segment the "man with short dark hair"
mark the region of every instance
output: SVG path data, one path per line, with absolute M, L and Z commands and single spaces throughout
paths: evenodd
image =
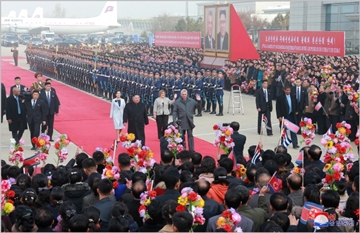
M 220 50 L 227 50 L 229 49 L 228 40 L 227 23 L 227 19 L 226 10 L 220 10 L 219 13 L 219 32 L 217 35 L 217 49 Z
M 314 165 L 320 169 L 322 171 L 325 165 L 320 159 L 322 154 L 322 151 L 320 147 L 316 145 L 311 145 L 308 151 L 308 157 L 310 161 L 308 165 L 308 166 L 313 165 Z
M 121 153 L 120 155 L 119 153 L 118 160 L 120 170 L 127 173 L 130 177 L 134 174 L 132 170 L 131 172 L 131 167 L 130 160 L 131 162 L 130 156 L 126 153 Z
M 53 232 L 52 226 L 54 222 L 55 217 L 54 215 L 54 211 L 49 207 L 42 207 L 36 210 L 35 220 L 35 223 L 38 228 L 37 232 Z
M 266 118 L 266 123 L 267 121 L 266 127 L 267 135 L 269 136 L 273 135 L 272 131 L 271 118 L 271 113 L 273 109 L 270 90 L 268 88 L 268 81 L 263 79 L 262 88 L 258 89 L 255 94 L 256 99 L 255 97 L 256 108 L 258 112 L 258 119 L 257 132 L 260 136 L 260 133 L 264 133 L 265 132 L 261 132 L 264 119 Z
M 176 212 L 173 216 L 173 228 L 174 232 L 190 232 L 190 230 L 193 224 L 193 216 L 188 212 Z
M 288 211 L 289 202 L 287 197 L 285 194 L 281 193 L 273 193 L 270 198 L 270 209 L 272 213 L 277 212 L 282 212 L 287 213 Z
M 237 190 L 233 189 L 230 189 L 226 192 L 224 202 L 225 200 L 225 205 L 226 209 L 228 209 L 232 208 L 236 210 L 238 209 L 241 203 L 240 195 L 239 194 Z M 254 221 L 243 215 L 240 217 L 242 218 L 237 227 L 241 227 L 244 233 L 245 232 L 253 232 L 254 228 Z M 206 231 L 207 232 L 215 232 L 217 228 L 216 223 L 219 218 L 222 215 L 217 215 L 212 217 L 208 220 L 208 223 Z
M 301 190 L 302 182 L 302 176 L 301 176 L 298 174 L 290 174 L 286 180 L 287 180 L 287 185 L 290 190 L 290 194 L 287 196 L 292 200 L 293 206 L 303 206 L 303 191 Z
M 91 174 L 97 172 L 97 166 L 96 161 L 92 158 L 87 158 L 82 161 L 82 165 L 83 171 L 86 175 L 88 178 L 90 175 Z M 84 181 L 84 182 L 88 182 L 86 181 L 88 180 Z
M 167 149 L 161 152 L 161 165 L 165 166 L 168 165 L 172 165 L 174 160 L 174 156 L 172 152 L 168 149 Z
M 109 221 L 111 220 L 111 212 L 112 208 L 115 203 L 115 202 L 110 199 L 111 192 L 113 188 L 113 186 L 112 182 L 108 179 L 103 179 L 99 181 L 97 191 L 99 195 L 99 201 L 93 206 L 96 207 L 100 212 L 100 224 L 101 228 L 100 230 L 104 232 L 107 231 Z
M 300 77 L 297 77 L 295 81 L 295 86 L 293 87 L 292 88 L 291 92 L 295 97 L 297 105 L 298 110 L 298 114 L 296 115 L 296 119 L 297 121 L 296 123 L 298 126 L 302 118 L 302 114 L 304 110 L 308 107 L 308 95 L 307 91 L 305 87 L 302 87 L 302 81 Z M 300 129 L 298 133 L 299 134 L 301 134 Z
M 15 87 L 19 89 L 20 90 L 20 94 L 22 94 L 26 91 L 26 87 L 25 86 L 21 84 L 21 79 L 20 77 L 16 77 L 14 78 L 15 82 L 15 85 L 11 86 L 10 89 L 10 95 L 12 95 L 12 91 L 14 87 L 15 89 Z
M 39 98 L 39 91 L 35 90 L 32 93 L 32 99 L 29 100 L 25 102 L 26 112 L 27 122 L 29 127 L 30 133 L 30 140 L 32 144 L 32 146 L 31 150 L 36 150 L 35 145 L 32 141 L 33 137 L 38 137 L 40 133 L 40 125 L 45 125 L 46 123 L 46 111 L 47 111 L 45 103 L 41 100 Z
M 251 207 L 247 204 L 250 196 L 248 188 L 242 185 L 239 185 L 233 188 L 238 192 L 241 200 L 239 208 L 237 209 L 241 216 L 245 216 L 254 221 L 254 231 L 257 232 L 260 230 L 260 225 L 266 221 L 267 221 L 268 217 L 268 215 L 265 210 L 255 207 L 256 208 Z
M 230 126 L 233 130 L 233 134 L 231 135 L 231 139 L 232 137 L 234 143 L 234 147 L 232 148 L 232 152 L 233 152 L 236 159 L 237 163 L 246 164 L 246 161 L 243 155 L 244 146 L 246 142 L 246 136 L 239 133 L 240 125 L 238 122 L 234 121 L 232 122 L 231 122 Z
M 268 182 L 270 181 L 271 177 L 269 173 L 266 169 L 262 168 L 258 168 L 255 175 L 255 183 L 258 189 L 261 190 L 262 187 L 267 186 Z M 258 201 L 260 194 L 258 193 L 253 195 L 252 195 L 249 201 L 248 200 L 248 205 L 254 208 L 258 207 Z M 268 205 L 268 211 L 266 212 L 270 213 L 270 203 L 271 191 L 270 193 L 269 191 L 264 194 L 266 201 L 267 207 Z
M 165 202 L 170 199 L 177 201 L 179 196 L 180 196 L 180 192 L 178 191 L 180 184 L 180 176 L 178 171 L 176 168 L 170 167 L 171 168 L 167 169 L 162 177 L 162 179 L 164 182 L 166 186 L 166 190 L 164 194 L 161 195 L 156 197 L 156 200 L 159 200 L 163 206 Z
M 219 162 L 219 166 L 225 168 L 227 173 L 227 175 L 226 180 L 230 183 L 235 183 L 241 185 L 239 184 L 244 184 L 244 182 L 242 180 L 238 179 L 232 175 L 232 172 L 234 164 L 233 160 L 229 158 L 221 158 Z
M 46 121 L 46 125 L 43 125 L 41 131 L 43 134 L 47 129 L 47 134 L 50 138 L 50 141 L 53 142 L 52 135 L 53 137 L 54 120 L 54 116 L 59 114 L 60 102 L 58 97 L 55 91 L 51 90 L 51 83 L 47 82 L 45 84 L 45 90 L 40 91 L 40 99 L 44 101 L 47 106 Z
M 9 96 L 6 100 L 6 117 L 9 125 L 9 129 L 12 133 L 12 137 L 16 142 L 18 144 L 24 132 L 27 128 L 26 111 L 26 107 L 23 99 L 20 98 L 20 90 L 17 88 L 13 88 L 13 94 Z
M 103 173 L 103 169 L 105 168 L 104 161 L 105 158 L 103 152 L 101 151 L 95 151 L 92 156 L 95 161 L 96 161 L 97 167 L 97 172 L 101 174 Z

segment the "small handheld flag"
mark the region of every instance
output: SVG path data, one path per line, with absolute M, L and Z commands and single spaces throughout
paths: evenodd
M 323 206 L 320 205 L 312 202 L 305 202 L 302 210 L 302 214 L 300 220 L 300 221 L 302 224 L 306 224 L 309 220 L 309 222 L 313 222 L 315 218 L 317 213 L 319 213 L 323 212 Z
M 283 124 L 285 128 L 293 132 L 293 133 L 297 133 L 299 131 L 300 127 L 290 121 L 286 119 L 285 118 Z
M 287 133 L 286 129 L 283 130 L 282 139 L 282 146 L 283 148 L 287 148 L 292 142 L 292 141 L 289 137 Z
M 252 165 L 253 164 L 256 164 L 256 162 L 260 156 L 261 154 L 261 148 L 259 144 L 258 144 L 256 148 L 255 149 L 254 155 L 251 160 Z
M 280 191 L 282 187 L 282 180 L 280 180 L 280 179 L 276 177 L 277 172 L 275 172 L 271 178 L 268 183 L 268 186 L 270 190 L 272 193 L 276 193 Z
M 24 159 L 23 164 L 24 168 L 26 166 L 36 166 L 40 164 L 40 160 L 39 155 L 40 155 L 40 151 L 37 152 L 32 156 L 28 158 Z
M 262 120 L 265 125 L 266 129 L 271 130 L 271 127 L 268 126 L 268 120 L 266 116 L 264 115 L 263 114 L 263 119 Z
M 315 110 L 318 111 L 323 107 L 321 103 L 322 102 L 317 102 L 319 103 L 315 106 Z
M 300 151 L 295 163 L 299 166 L 301 166 L 303 162 L 304 156 L 304 151 L 302 150 Z

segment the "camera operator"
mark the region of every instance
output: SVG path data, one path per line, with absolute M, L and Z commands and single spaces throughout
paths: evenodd
M 9 96 L 6 101 L 6 115 L 9 126 L 9 131 L 13 132 L 12 133 L 12 138 L 14 138 L 17 144 L 19 142 L 26 128 L 27 129 L 26 113 L 25 100 L 24 96 L 20 96 L 20 89 L 16 87 L 12 91 L 12 95 Z
M 231 136 L 235 145 L 234 144 L 233 151 L 234 155 L 236 159 L 237 163 L 246 164 L 246 161 L 243 155 L 243 152 L 244 146 L 246 142 L 246 136 L 239 133 L 240 125 L 238 122 L 234 121 L 230 123 L 230 127 L 233 129 L 233 133 Z

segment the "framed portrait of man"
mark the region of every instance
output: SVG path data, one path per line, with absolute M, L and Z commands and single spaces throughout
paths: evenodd
M 215 26 L 216 18 L 216 8 L 212 6 L 210 7 L 205 7 L 205 11 L 204 18 L 205 22 L 204 24 L 205 30 L 204 30 L 206 34 L 204 38 L 205 51 L 215 51 L 216 47 L 215 32 L 216 24 Z
M 216 10 L 217 21 L 216 26 L 217 24 L 216 37 L 216 44 L 217 44 L 216 48 L 218 52 L 228 52 L 229 50 L 229 43 L 230 45 L 229 36 L 230 15 L 229 5 L 226 5 L 222 6 L 218 6 Z

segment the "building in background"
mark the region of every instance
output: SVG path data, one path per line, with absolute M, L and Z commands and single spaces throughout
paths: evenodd
M 290 23 L 289 30 L 320 31 L 345 31 L 345 45 L 347 53 L 359 53 L 359 2 L 357 1 L 341 0 L 343 1 L 312 1 L 290 2 Z

